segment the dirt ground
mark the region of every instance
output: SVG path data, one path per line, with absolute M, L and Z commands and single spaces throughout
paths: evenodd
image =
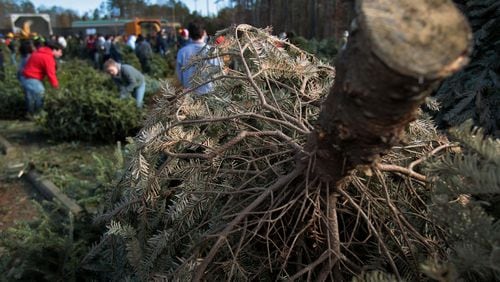
M 37 212 L 35 205 L 33 201 L 36 195 L 31 189 L 30 185 L 21 178 L 18 178 L 18 173 L 25 167 L 22 146 L 18 148 L 20 140 L 15 137 L 24 136 L 31 131 L 26 129 L 33 127 L 32 123 L 25 123 L 13 121 L 0 121 L 0 134 L 9 141 L 12 145 L 16 147 L 16 150 L 8 155 L 0 152 L 0 231 L 5 230 L 14 225 L 16 221 L 30 220 L 36 218 Z M 16 130 L 10 130 L 18 124 L 24 125 Z
M 18 177 L 21 170 L 27 170 L 29 166 L 34 166 L 41 175 L 54 183 L 72 199 L 77 200 L 82 195 L 86 196 L 85 187 L 92 187 L 92 180 L 95 180 L 95 165 L 94 154 L 101 156 L 109 156 L 113 154 L 116 145 L 101 145 L 85 144 L 77 142 L 62 142 L 50 140 L 34 122 L 14 120 L 10 121 L 0 120 L 0 134 L 16 149 L 7 155 L 0 151 L 0 232 L 14 225 L 16 221 L 29 220 L 35 218 L 37 214 L 36 205 L 33 201 L 42 199 L 34 187 L 22 178 Z
M 7 181 L 3 180 L 0 183 L 0 231 L 5 230 L 14 225 L 16 221 L 30 220 L 36 218 L 38 212 L 33 202 L 33 195 L 29 192 L 30 187 L 22 180 Z

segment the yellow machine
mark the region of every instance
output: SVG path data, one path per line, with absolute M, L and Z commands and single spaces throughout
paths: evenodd
M 142 34 L 143 36 L 152 35 L 156 34 L 161 28 L 161 21 L 158 19 L 143 19 L 137 18 L 132 21 L 125 24 L 125 31 L 127 35 L 137 35 Z
M 12 32 L 18 37 L 24 39 L 30 38 L 37 34 L 42 35 L 46 37 L 52 35 L 52 29 L 50 21 L 50 16 L 47 14 L 29 14 L 21 13 L 19 14 L 10 14 L 11 24 L 12 28 Z
M 23 26 L 21 30 L 21 37 L 24 39 L 32 38 L 30 37 L 34 34 L 31 33 L 31 26 L 33 23 L 32 21 L 28 20 L 23 23 Z

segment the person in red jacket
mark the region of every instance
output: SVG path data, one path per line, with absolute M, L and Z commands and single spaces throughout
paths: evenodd
M 56 63 L 55 59 L 62 56 L 62 46 L 56 42 L 50 42 L 46 44 L 46 46 L 40 48 L 34 52 L 32 54 L 27 61 L 23 71 L 21 81 L 25 94 L 26 105 L 28 114 L 35 114 L 43 107 L 43 98 L 45 90 L 44 86 L 42 82 L 45 77 L 48 77 L 49 82 L 54 88 L 58 88 L 59 86 L 58 80 L 56 74 Z

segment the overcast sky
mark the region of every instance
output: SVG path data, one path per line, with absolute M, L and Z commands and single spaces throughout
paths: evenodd
M 43 5 L 49 7 L 54 6 L 59 6 L 70 9 L 78 11 L 81 15 L 89 10 L 91 12 L 98 7 L 104 1 L 102 0 L 51 0 L 30 0 L 37 8 Z M 221 8 L 224 4 L 230 1 L 219 1 L 219 4 L 215 4 L 216 0 L 185 0 L 177 2 L 182 2 L 192 11 L 196 10 L 203 15 L 207 15 L 207 1 L 209 5 L 208 7 L 211 15 L 217 12 L 217 8 Z M 161 3 L 167 2 L 166 0 L 157 1 Z M 150 2 L 154 2 L 154 0 Z

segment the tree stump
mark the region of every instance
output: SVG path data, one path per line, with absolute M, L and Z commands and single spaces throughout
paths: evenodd
M 330 276 L 336 280 L 343 280 L 338 262 L 341 251 L 340 247 L 338 219 L 336 213 L 339 188 L 334 186 L 352 170 L 361 166 L 374 166 L 383 154 L 399 142 L 406 125 L 416 118 L 417 110 L 427 97 L 442 79 L 457 71 L 467 63 L 471 47 L 471 30 L 465 18 L 450 0 L 361 0 L 356 3 L 356 16 L 346 50 L 341 53 L 336 64 L 336 79 L 335 84 L 322 107 L 316 129 L 310 136 L 306 148 L 316 159 L 315 175 L 319 175 L 324 182 L 331 183 L 334 191 L 325 191 L 327 204 L 324 208 L 328 216 L 326 225 L 329 235 L 329 247 L 333 253 L 329 261 L 320 272 L 319 281 L 324 281 Z M 393 271 L 400 278 L 396 265 L 390 260 Z M 387 257 L 389 251 L 384 250 Z
M 308 143 L 308 150 L 316 152 L 317 162 L 317 172 L 329 181 L 337 181 L 349 171 L 359 165 L 374 165 L 382 154 L 397 144 L 406 125 L 416 118 L 416 112 L 425 99 L 442 79 L 457 71 L 467 63 L 471 47 L 471 30 L 465 18 L 450 0 L 361 0 L 356 3 L 357 14 L 346 50 L 341 53 L 336 65 L 336 82 L 322 107 L 318 125 Z

